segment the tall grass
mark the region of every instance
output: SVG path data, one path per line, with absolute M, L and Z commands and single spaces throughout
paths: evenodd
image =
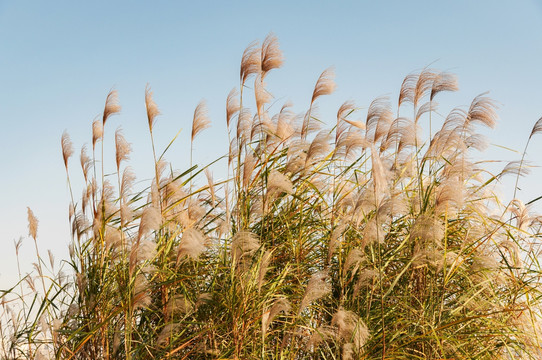
M 508 173 L 520 177 L 523 163 L 508 166 L 497 174 L 488 173 L 484 163 L 470 160 L 485 144 L 477 128 L 494 126 L 497 115 L 494 102 L 482 93 L 466 108 L 454 108 L 441 123 L 435 120 L 436 98 L 458 89 L 454 75 L 428 69 L 408 75 L 402 84 L 395 113 L 388 98 L 377 97 L 362 116 L 354 103 L 346 102 L 339 108 L 333 128 L 320 130 L 323 121 L 316 116 L 315 105 L 335 89 L 332 70 L 325 70 L 317 81 L 306 113 L 295 115 L 288 103 L 273 115 L 267 106 L 272 99 L 263 80 L 283 62 L 276 37 L 268 36 L 261 45 L 253 42 L 242 55 L 239 98 L 235 89 L 227 96 L 226 119 L 230 145 L 226 157 L 228 178 L 215 182 L 210 170 L 219 163 L 193 167 L 179 172 L 163 159 L 167 149 L 156 149 L 152 129 L 160 112 L 148 87 L 145 96 L 154 161 L 154 178 L 143 188 L 134 188 L 135 175 L 127 164 L 132 147 L 117 130 L 113 153 L 104 152 L 103 136 L 108 118 L 121 110 L 113 91 L 107 97 L 103 118 L 93 123 L 92 156 L 83 147 L 80 158 L 85 184 L 70 184 L 70 188 L 82 188 L 82 198 L 72 200 L 70 218 L 73 234 L 67 276 L 57 272 L 37 253 L 36 271 L 2 293 L 2 356 L 7 359 L 46 358 L 79 359 L 540 359 L 540 220 L 518 198 L 505 205 L 493 191 L 495 182 Z M 195 109 L 190 142 L 209 125 L 203 102 Z M 74 169 L 72 144 L 67 134 L 62 135 L 63 158 L 68 176 Z M 105 176 L 104 159 L 115 156 L 116 178 Z M 37 242 L 37 218 L 28 210 L 30 236 Z M 421 124 L 430 126 L 430 139 L 422 139 Z M 529 139 L 542 128 L 537 122 Z M 254 113 L 245 104 L 255 102 Z

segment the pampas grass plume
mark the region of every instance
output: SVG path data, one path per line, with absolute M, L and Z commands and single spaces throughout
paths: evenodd
M 316 272 L 312 275 L 309 281 L 304 294 L 303 298 L 301 302 L 298 311 L 298 315 L 311 303 L 327 295 L 331 292 L 331 285 L 325 280 L 329 277 L 328 271 L 324 270 Z
M 74 150 L 73 149 L 73 145 L 70 138 L 69 134 L 65 131 L 64 131 L 61 138 L 61 144 L 63 159 L 65 165 L 66 171 L 68 168 L 68 162 L 69 158 L 73 155 Z
M 205 251 L 206 246 L 205 245 L 206 240 L 204 235 L 199 229 L 193 228 L 186 229 L 183 233 L 180 244 L 178 248 L 177 257 L 177 263 L 183 256 L 187 256 L 193 260 L 197 260 L 201 254 Z
M 140 222 L 138 236 L 138 240 L 139 240 L 150 231 L 156 230 L 160 227 L 161 221 L 161 215 L 159 209 L 154 206 L 148 206 L 143 211 Z
M 116 90 L 112 90 L 107 96 L 103 114 L 102 123 L 104 127 L 106 123 L 106 122 L 111 115 L 117 114 L 121 111 L 121 107 L 118 102 L 118 94 Z
M 38 221 L 33 212 L 29 207 L 27 207 L 28 226 L 29 232 L 29 234 L 35 241 L 37 237 Z
M 103 125 L 102 121 L 99 120 L 95 120 L 92 125 L 92 146 L 94 151 L 96 143 L 96 142 L 101 139 L 103 138 Z
M 238 92 L 236 88 L 233 88 L 229 93 L 227 97 L 226 106 L 226 115 L 227 127 L 229 128 L 231 120 L 234 114 L 240 110 L 240 105 L 238 97 Z
M 262 45 L 261 52 L 261 63 L 262 79 L 265 77 L 266 73 L 273 69 L 278 68 L 282 65 L 283 61 L 283 54 L 279 48 L 278 39 L 274 34 L 270 33 L 265 39 Z
M 259 46 L 258 42 L 255 41 L 248 45 L 244 52 L 241 60 L 240 75 L 241 85 L 243 86 L 248 77 L 253 74 L 258 74 L 261 70 L 261 49 Z
M 147 84 L 145 91 L 145 103 L 147 115 L 149 129 L 152 133 L 153 130 L 156 117 L 161 114 L 160 113 L 159 109 L 153 98 L 153 93 L 151 90 L 149 85 Z
M 129 160 L 129 155 L 131 151 L 131 146 L 126 140 L 122 134 L 121 128 L 118 128 L 115 133 L 116 158 L 117 172 L 120 168 L 121 161 Z
M 328 69 L 324 70 L 318 79 L 314 88 L 313 93 L 311 100 L 311 104 L 319 97 L 323 95 L 328 95 L 333 93 L 336 87 L 334 80 L 335 75 L 333 67 Z
M 208 113 L 206 103 L 203 99 L 196 107 L 194 113 L 192 127 L 191 138 L 192 142 L 198 134 L 205 129 L 210 127 L 210 121 L 208 117 Z
M 232 257 L 238 261 L 242 257 L 253 253 L 260 247 L 260 243 L 257 235 L 251 232 L 247 231 L 239 231 L 234 235 L 231 245 L 231 249 Z

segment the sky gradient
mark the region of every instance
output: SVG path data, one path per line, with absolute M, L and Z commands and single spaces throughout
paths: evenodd
M 231 2 L 139 1 L 126 2 L 26 1 L 0 1 L 0 116 L 3 133 L 0 150 L 2 200 L 0 204 L 0 289 L 5 289 L 17 278 L 13 240 L 24 237 L 21 253 L 23 273 L 30 270 L 35 260 L 32 241 L 27 236 L 26 206 L 30 206 L 39 220 L 38 239 L 42 255 L 50 248 L 58 260 L 66 256 L 70 236 L 68 222 L 69 195 L 60 149 L 60 136 L 65 129 L 72 137 L 77 155 L 71 160 L 75 198 L 80 197 L 82 179 L 78 165 L 79 147 L 91 141 L 91 122 L 102 111 L 106 95 L 113 88 L 118 90 L 123 113 L 108 120 L 105 143 L 108 164 L 113 168 L 113 132 L 120 125 L 134 149 L 131 164 L 141 180 L 147 179 L 153 167 L 144 104 L 144 88 L 149 83 L 162 114 L 156 124 L 157 147 L 162 149 L 181 128 L 181 135 L 166 157 L 178 170 L 188 167 L 189 135 L 194 108 L 201 99 L 206 98 L 213 126 L 198 137 L 195 147 L 195 162 L 206 163 L 226 153 L 225 100 L 230 89 L 238 85 L 240 57 L 245 47 L 253 40 L 262 40 L 270 32 L 277 34 L 285 59 L 283 68 L 272 71 L 267 80 L 268 88 L 277 100 L 277 108 L 290 99 L 296 112 L 303 112 L 307 108 L 315 81 L 324 69 L 335 66 L 337 92 L 320 100 L 321 118 L 331 125 L 338 107 L 346 100 L 354 100 L 360 108 L 358 118 L 362 119 L 369 104 L 376 96 L 389 95 L 394 105 L 404 76 L 426 66 L 455 73 L 459 78 L 460 92 L 440 96 L 443 116 L 454 106 L 468 106 L 473 97 L 486 91 L 499 103 L 499 124 L 494 131 L 484 132 L 493 144 L 521 151 L 534 123 L 542 116 L 542 6 L 540 1 L 344 1 L 335 3 L 320 1 Z M 521 180 L 520 198 L 528 201 L 542 194 L 540 169 L 534 169 L 530 177 Z M 520 159 L 520 154 L 491 145 L 482 158 L 504 160 Z M 542 137 L 533 141 L 527 156 L 536 166 L 542 164 Z M 503 192 L 509 196 L 513 191 L 505 186 Z

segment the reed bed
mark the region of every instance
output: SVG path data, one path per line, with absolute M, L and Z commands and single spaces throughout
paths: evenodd
M 287 103 L 276 113 L 270 113 L 271 96 L 264 80 L 283 63 L 277 39 L 270 34 L 261 44 L 252 42 L 242 55 L 239 87 L 226 96 L 226 123 L 230 145 L 225 156 L 206 166 L 193 165 L 181 172 L 164 160 L 169 148 L 155 149 L 153 131 L 160 112 L 149 87 L 144 96 L 154 160 L 154 179 L 137 189 L 134 174 L 128 164 L 131 146 L 118 129 L 115 133 L 114 153 L 104 153 L 104 131 L 110 132 L 108 119 L 120 111 L 115 90 L 107 95 L 102 117 L 92 124 L 92 146 L 81 150 L 79 164 L 74 163 L 73 146 L 67 133 L 62 134 L 62 153 L 72 197 L 70 216 L 73 239 L 65 273 L 59 272 L 36 250 L 35 272 L 21 277 L 20 283 L 2 293 L 1 356 L 7 359 L 542 359 L 541 339 L 540 234 L 542 219 L 518 198 L 506 204 L 494 193 L 494 186 L 504 175 L 519 177 L 525 172 L 524 159 L 508 164 L 500 173 L 490 174 L 484 162 L 471 160 L 485 145 L 478 128 L 495 126 L 497 115 L 495 103 L 483 93 L 468 106 L 455 108 L 444 118 L 435 115 L 438 98 L 459 89 L 454 74 L 427 69 L 407 75 L 402 83 L 395 111 L 388 97 L 377 97 L 363 112 L 351 101 L 341 105 L 334 120 L 317 118 L 316 105 L 336 89 L 332 69 L 325 70 L 317 80 L 306 111 L 297 115 Z M 189 141 L 193 144 L 210 124 L 204 102 L 195 108 Z M 37 219 L 28 208 L 29 236 L 39 242 Z M 215 182 L 212 169 L 227 161 L 227 177 Z M 69 173 L 81 167 L 85 184 L 71 184 Z M 114 157 L 116 169 L 104 169 L 104 158 Z M 542 131 L 542 121 L 537 121 L 528 139 Z M 429 137 L 424 140 L 421 124 L 430 128 Z M 71 190 L 83 191 L 80 199 Z M 330 130 L 321 127 L 332 122 Z

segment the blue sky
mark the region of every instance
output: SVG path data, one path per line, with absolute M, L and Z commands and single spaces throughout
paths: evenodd
M 433 68 L 454 72 L 459 76 L 460 92 L 441 96 L 443 114 L 454 106 L 468 106 L 473 97 L 486 91 L 500 104 L 498 129 L 486 133 L 492 143 L 518 150 L 522 149 L 534 122 L 542 116 L 542 1 L 507 1 L 274 1 L 196 1 L 114 1 L 0 1 L 0 116 L 3 136 L 0 142 L 1 187 L 0 216 L 0 239 L 3 250 L 0 263 L 0 289 L 7 287 L 14 279 L 13 240 L 23 236 L 23 270 L 34 260 L 31 241 L 27 237 L 26 206 L 31 206 L 40 222 L 38 233 L 40 250 L 52 249 L 58 259 L 66 256 L 70 236 L 67 219 L 69 198 L 60 150 L 60 136 L 66 128 L 72 137 L 77 153 L 83 143 L 90 141 L 92 120 L 101 112 L 108 90 L 117 88 L 123 111 L 108 122 L 105 147 L 113 150 L 112 134 L 119 125 L 134 148 L 131 164 L 143 180 L 149 175 L 152 165 L 143 100 L 145 85 L 149 83 L 163 115 L 157 119 L 156 132 L 158 147 L 164 147 L 180 128 L 184 130 L 167 157 L 178 169 L 188 166 L 188 136 L 193 109 L 202 98 L 207 99 L 213 126 L 199 137 L 195 147 L 195 159 L 199 162 L 211 161 L 226 152 L 224 109 L 226 94 L 238 83 L 239 61 L 244 48 L 253 40 L 262 40 L 271 30 L 278 36 L 285 58 L 284 66 L 268 75 L 268 87 L 280 104 L 290 99 L 299 113 L 307 108 L 316 78 L 326 67 L 335 66 L 337 91 L 320 101 L 322 118 L 331 124 L 337 109 L 343 101 L 352 99 L 363 109 L 377 96 L 389 95 L 394 103 L 403 77 L 430 64 Z M 530 177 L 522 180 L 521 197 L 527 201 L 542 194 L 539 185 L 542 171 L 535 169 Z M 493 146 L 485 153 L 484 158 L 513 160 L 519 158 L 518 154 Z M 529 148 L 529 159 L 542 166 L 542 137 Z M 80 193 L 81 177 L 75 157 L 72 162 L 76 198 Z

